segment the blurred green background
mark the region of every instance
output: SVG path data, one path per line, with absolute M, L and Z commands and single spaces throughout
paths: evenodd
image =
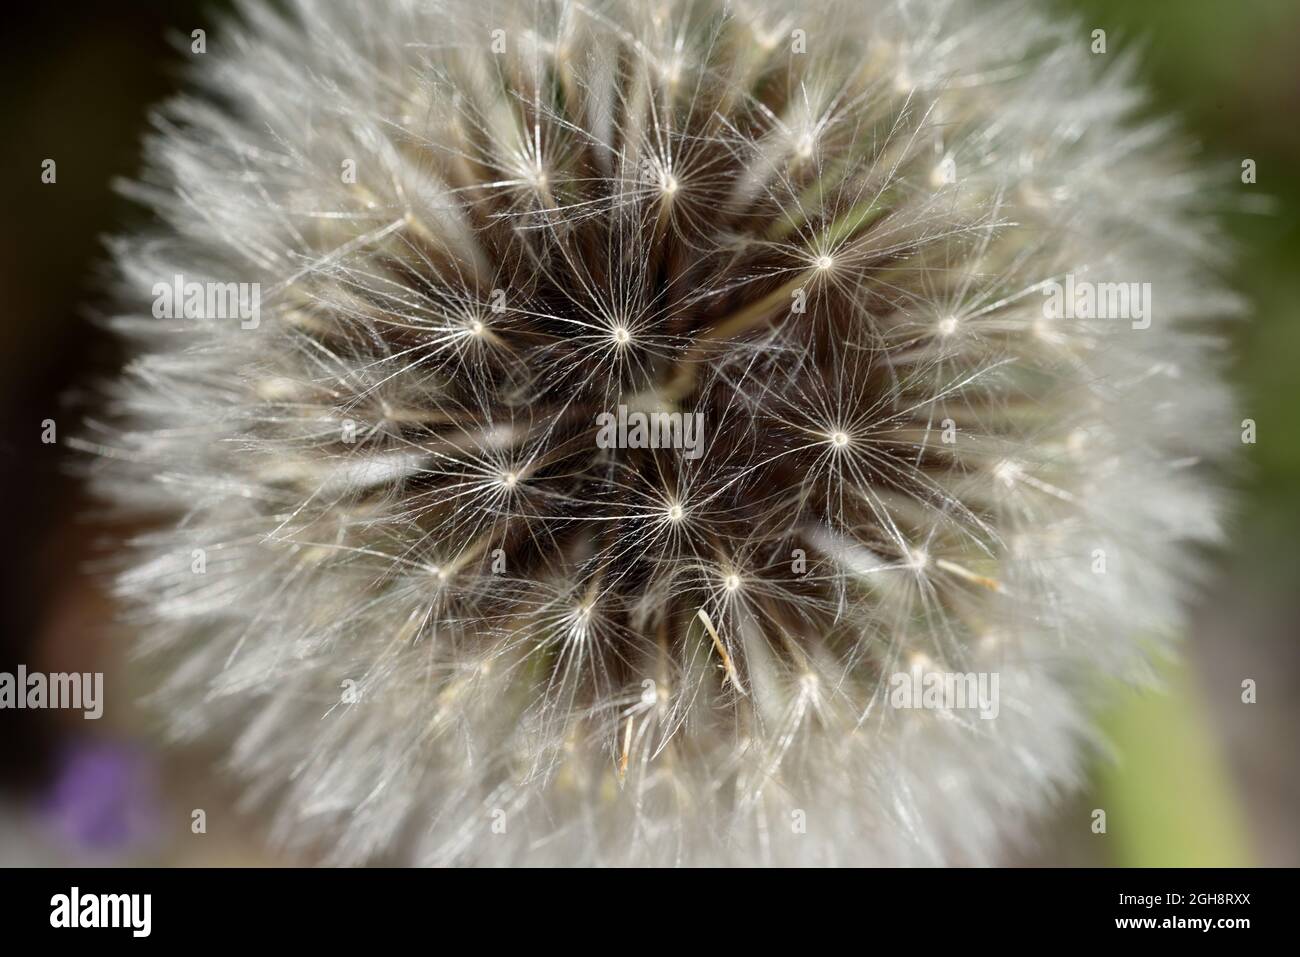
M 1183 663 L 1168 665 L 1164 693 L 1122 690 L 1103 720 L 1113 747 L 1096 765 L 1089 790 L 1070 799 L 1007 857 L 1016 864 L 1300 864 L 1300 641 L 1300 431 L 1297 426 L 1300 343 L 1300 4 L 1293 0 L 1043 0 L 1052 10 L 1078 18 L 1081 44 L 1094 28 L 1106 29 L 1111 53 L 1138 46 L 1155 111 L 1177 113 L 1225 180 L 1224 194 L 1206 203 L 1221 214 L 1238 255 L 1233 284 L 1252 303 L 1252 317 L 1228 328 L 1243 413 L 1258 423 L 1258 443 L 1246 447 L 1230 546 L 1218 559 L 1212 592 L 1194 612 Z M 114 685 L 126 667 L 119 648 L 103 638 L 109 607 L 92 569 L 102 531 L 55 446 L 36 445 L 42 419 L 70 429 L 79 408 L 77 386 L 118 366 L 116 347 L 91 323 L 102 237 L 138 215 L 110 191 L 110 180 L 136 171 L 148 107 L 176 88 L 183 59 L 167 42 L 200 26 L 212 33 L 225 4 L 167 0 L 123 0 L 118 3 L 69 2 L 8 9 L 1 62 L 6 141 L 3 151 L 4 228 L 0 235 L 0 390 L 0 478 L 10 507 L 0 601 L 0 669 L 89 670 L 88 656 Z M 212 776 L 210 754 L 152 751 L 140 717 L 94 723 L 95 743 L 141 751 L 131 762 L 157 806 L 153 830 L 101 850 L 103 862 L 248 863 L 271 860 L 256 841 L 253 819 L 232 813 L 230 786 Z M 69 747 L 85 738 L 89 729 L 54 712 L 4 712 L 0 740 L 0 865 L 82 860 L 87 848 L 72 846 L 42 824 L 41 805 L 70 766 Z M 214 841 L 187 841 L 192 807 L 205 807 Z M 39 183 L 40 163 L 46 156 L 58 159 L 57 189 Z M 1258 183 L 1240 185 L 1237 172 L 1246 157 L 1257 161 Z M 1257 681 L 1258 702 L 1242 703 L 1241 682 Z M 1093 833 L 1094 809 L 1107 811 L 1106 834 Z M 1249 199 L 1271 198 L 1267 214 L 1248 211 Z

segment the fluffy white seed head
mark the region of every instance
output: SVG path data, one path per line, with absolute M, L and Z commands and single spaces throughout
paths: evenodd
M 121 579 L 147 650 L 169 669 L 156 694 L 179 736 L 228 735 L 235 765 L 279 808 L 277 838 L 327 847 L 339 862 L 858 863 L 981 862 L 1076 774 L 1094 680 L 1141 669 L 1143 645 L 1167 635 L 1193 570 L 1187 545 L 1215 534 L 1213 495 L 1193 462 L 1220 455 L 1228 407 L 1201 326 L 1232 308 L 1212 277 L 1214 236 L 1202 219 L 1199 188 L 1163 127 L 1137 121 L 1127 71 L 1089 53 L 1085 36 L 1016 3 L 993 7 L 924 2 L 390 0 L 293 3 L 287 15 L 252 1 L 196 67 L 196 90 L 161 111 L 143 180 L 129 188 L 159 221 L 114 246 L 125 309 L 117 324 L 138 351 L 116 388 L 101 487 L 156 520 Z M 999 675 L 998 714 L 895 706 L 893 678 L 914 671 Z M 199 284 L 256 283 L 261 313 L 150 315 L 150 290 L 180 277 Z M 1149 319 L 1050 314 L 1048 290 L 1064 283 L 1150 283 Z M 625 413 L 701 416 L 697 447 L 601 447 L 597 417 Z

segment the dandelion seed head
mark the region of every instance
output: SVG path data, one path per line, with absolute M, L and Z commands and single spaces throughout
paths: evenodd
M 1026 820 L 1080 780 L 1096 678 L 1140 673 L 1150 636 L 1172 633 L 1198 570 L 1190 545 L 1218 535 L 1219 496 L 1207 470 L 1230 453 L 1233 417 L 1206 325 L 1232 312 L 1202 178 L 1163 124 L 1144 118 L 1140 94 L 1066 28 L 1021 1 L 963 6 L 947 0 L 593 0 L 247 2 L 221 45 L 195 62 L 191 92 L 162 108 L 133 197 L 155 214 L 154 224 L 113 242 L 121 334 L 132 356 L 85 445 L 102 451 L 97 488 L 151 530 L 131 540 L 117 589 L 144 650 L 165 675 L 154 695 L 180 739 L 216 738 L 258 794 L 278 794 L 272 837 L 339 863 L 868 864 L 991 863 Z M 936 721 L 889 702 L 896 672 L 944 668 L 1001 675 L 998 717 Z M 1043 292 L 1067 276 L 1093 283 L 1150 282 L 1150 323 L 1053 316 Z M 152 289 L 181 275 L 202 284 L 258 284 L 260 316 L 157 317 Z M 598 416 L 700 416 L 699 440 L 601 446 Z M 792 808 L 807 812 L 807 833 L 785 833 Z M 485 809 L 502 809 L 510 825 L 497 834 Z

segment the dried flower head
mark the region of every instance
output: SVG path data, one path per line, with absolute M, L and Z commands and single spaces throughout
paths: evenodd
M 1144 645 L 1167 636 L 1195 569 L 1188 546 L 1215 535 L 1215 494 L 1196 463 L 1222 454 L 1229 401 L 1215 372 L 1207 324 L 1233 307 L 1213 277 L 1214 243 L 1192 175 L 1166 125 L 1140 120 L 1128 68 L 1089 51 L 1088 32 L 1013 3 L 564 0 L 297 0 L 287 15 L 251 0 L 198 60 L 195 91 L 159 112 L 143 181 L 127 187 L 160 221 L 114 246 L 125 312 L 116 323 L 138 351 L 114 392 L 101 487 L 162 529 L 137 538 L 120 584 L 152 659 L 167 666 L 156 695 L 178 736 L 229 735 L 235 764 L 279 810 L 276 836 L 295 845 L 325 844 L 337 862 L 893 863 L 986 861 L 1077 772 L 1094 682 L 1141 671 Z

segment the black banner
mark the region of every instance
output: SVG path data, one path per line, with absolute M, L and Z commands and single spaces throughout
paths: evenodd
M 545 877 L 530 871 L 297 870 L 50 870 L 0 871 L 0 923 L 8 940 L 77 934 L 82 945 L 93 940 L 229 943 L 256 941 L 341 943 L 348 940 L 418 940 L 434 921 L 440 933 L 426 941 L 434 949 L 471 943 L 496 946 L 509 939 L 567 947 L 582 921 L 586 947 L 594 936 L 642 942 L 705 935 L 768 942 L 772 933 L 865 934 L 864 943 L 918 933 L 928 949 L 951 935 L 953 945 L 987 948 L 995 941 L 1073 941 L 1098 937 L 1184 943 L 1198 938 L 1229 946 L 1261 931 L 1277 933 L 1287 925 L 1282 913 L 1293 875 L 1277 870 L 922 870 L 789 873 L 721 871 L 566 872 Z

